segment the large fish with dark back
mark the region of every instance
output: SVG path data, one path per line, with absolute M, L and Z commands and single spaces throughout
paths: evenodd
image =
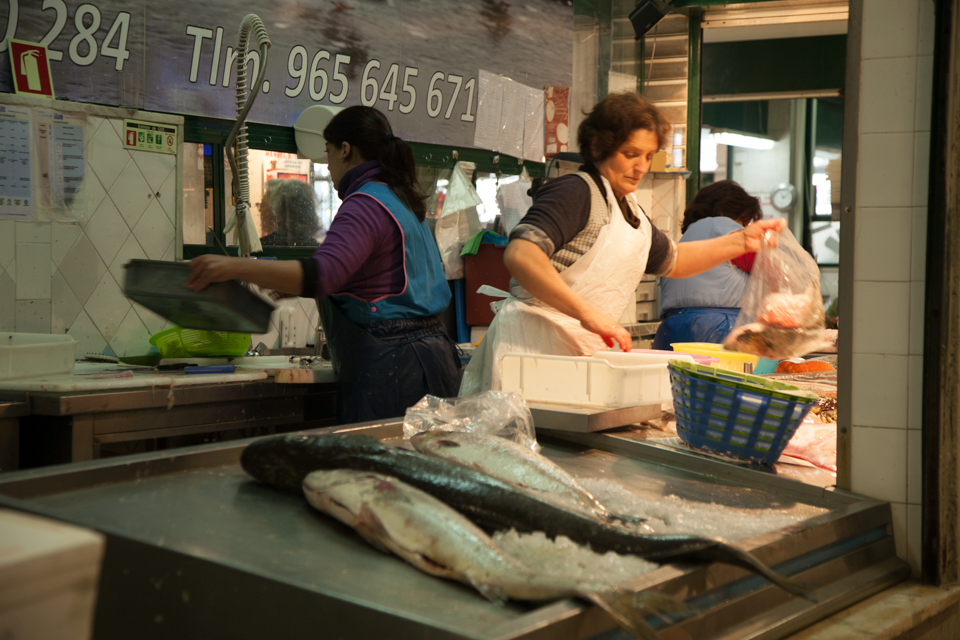
M 560 576 L 533 571 L 506 553 L 485 533 L 456 510 L 425 492 L 384 474 L 348 469 L 314 471 L 305 478 L 302 491 L 311 505 L 352 527 L 367 541 L 381 550 L 394 553 L 422 571 L 435 576 L 456 580 L 472 586 L 491 601 L 501 602 L 507 598 L 540 601 L 577 596 L 593 602 L 609 613 L 621 626 L 640 638 L 654 640 L 657 634 L 645 620 L 645 616 L 689 612 L 684 605 L 669 597 L 655 592 L 632 593 L 609 584 L 584 582 Z
M 395 477 L 428 493 L 459 511 L 486 531 L 513 530 L 523 533 L 541 531 L 551 538 L 562 535 L 599 553 L 612 552 L 638 556 L 657 563 L 682 562 L 721 562 L 741 567 L 764 577 L 791 594 L 807 598 L 805 591 L 794 582 L 777 574 L 750 553 L 721 540 L 691 535 L 644 535 L 603 521 L 586 513 L 572 511 L 469 467 L 385 444 L 370 436 L 345 434 L 281 435 L 262 439 L 249 445 L 242 453 L 241 464 L 246 472 L 257 479 L 289 492 L 301 493 L 304 478 L 311 472 L 323 469 L 352 469 L 378 472 Z

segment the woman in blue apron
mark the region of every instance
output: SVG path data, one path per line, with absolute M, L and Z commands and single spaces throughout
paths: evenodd
M 653 345 L 654 349 L 671 350 L 671 344 L 692 342 L 721 343 L 736 323 L 747 282 L 756 253 L 748 253 L 687 279 L 661 278 L 661 323 L 657 331 Z M 741 231 L 748 225 L 763 218 L 759 200 L 749 194 L 734 181 L 724 180 L 708 185 L 700 190 L 685 211 L 681 229 L 683 234 L 679 243 L 713 239 Z
M 337 380 L 338 419 L 341 424 L 403 416 L 406 409 L 428 394 L 443 397 L 456 396 L 460 381 L 459 357 L 437 316 L 448 307 L 451 297 L 435 242 L 425 221 L 425 195 L 418 181 L 412 148 L 393 134 L 385 115 L 370 107 L 356 106 L 339 111 L 323 129 L 326 157 L 331 177 L 343 201 L 322 244 L 313 257 L 295 261 L 260 261 L 209 255 L 192 259 L 189 287 L 199 290 L 211 282 L 238 279 L 280 292 L 316 298 Z

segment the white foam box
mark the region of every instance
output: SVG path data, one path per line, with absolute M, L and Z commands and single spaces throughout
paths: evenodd
M 637 322 L 653 321 L 659 319 L 659 306 L 656 301 L 652 300 L 653 301 L 636 302 L 636 311 Z
M 105 541 L 101 534 L 87 529 L 15 511 L 0 509 L 0 637 L 21 640 L 86 640 L 92 636 L 94 612 Z
M 647 282 L 641 281 L 636 290 L 635 297 L 636 302 L 650 301 L 655 299 L 657 291 L 657 282 Z
M 632 406 L 644 403 L 670 401 L 672 397 L 666 361 L 662 356 L 609 352 L 602 352 L 592 357 L 557 356 L 533 354 L 506 354 L 502 360 L 501 377 L 501 389 L 518 392 L 529 402 L 548 403 L 612 409 Z M 685 359 L 684 355 L 675 359 Z
M 64 335 L 18 333 L 0 333 L 0 380 L 5 380 L 73 372 L 77 342 L 70 336 Z

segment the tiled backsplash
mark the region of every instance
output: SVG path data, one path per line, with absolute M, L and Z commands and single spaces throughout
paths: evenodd
M 112 352 L 117 355 L 140 355 L 150 350 L 149 337 L 172 323 L 128 299 L 122 293 L 124 266 L 131 259 L 175 260 L 179 254 L 177 239 L 182 198 L 180 177 L 177 165 L 179 156 L 123 149 L 122 136 L 123 118 L 181 124 L 179 117 L 58 101 L 54 103 L 3 94 L 0 102 L 85 113 L 86 205 L 77 222 L 0 220 L 0 331 L 69 334 L 78 341 L 77 354 Z M 293 298 L 277 301 L 277 307 L 292 307 L 289 323 L 293 324 L 298 346 L 312 341 L 319 318 L 314 300 Z M 262 341 L 270 347 L 278 346 L 280 331 L 279 313 L 274 312 L 270 333 L 251 337 L 254 345 Z

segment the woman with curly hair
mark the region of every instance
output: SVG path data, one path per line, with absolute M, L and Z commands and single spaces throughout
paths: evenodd
M 510 296 L 505 300 L 464 374 L 460 396 L 501 388 L 500 369 L 503 356 L 509 353 L 533 353 L 576 356 L 589 355 L 617 343 L 625 352 L 631 349 L 632 337 L 617 321 L 628 304 L 634 304 L 634 292 L 645 273 L 676 278 L 690 277 L 757 249 L 766 230 L 778 235 L 785 222 L 781 220 L 759 221 L 734 234 L 677 245 L 654 227 L 633 196 L 655 153 L 666 145 L 671 126 L 657 108 L 637 93 L 608 94 L 587 116 L 578 128 L 578 145 L 584 164 L 577 173 L 550 180 L 538 191 L 536 201 L 511 233 L 504 261 L 513 278 Z

